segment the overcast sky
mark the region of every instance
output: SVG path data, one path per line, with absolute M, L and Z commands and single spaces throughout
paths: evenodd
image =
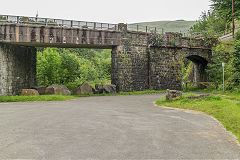
M 14 15 L 31 16 L 35 16 L 38 10 L 39 17 L 69 19 L 74 20 L 91 21 L 113 23 L 118 23 L 123 22 L 123 23 L 146 22 L 152 21 L 173 20 L 177 20 L 181 19 L 188 20 L 197 20 L 201 13 L 201 12 L 206 11 L 210 8 L 210 0 L 36 0 L 1 0 L 0 10 L 0 14 Z

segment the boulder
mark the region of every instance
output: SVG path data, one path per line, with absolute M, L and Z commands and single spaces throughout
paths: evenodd
M 99 84 L 95 84 L 96 93 L 99 94 L 106 93 L 104 91 L 104 87 L 103 86 L 105 85 Z
M 76 88 L 74 93 L 77 95 L 94 94 L 92 93 L 94 93 L 94 89 L 91 87 L 93 86 L 91 86 L 86 82 L 84 82 L 84 83 L 80 85 Z
M 34 89 L 22 89 L 21 94 L 23 96 L 34 96 L 39 95 L 38 91 Z
M 115 93 L 117 93 L 116 90 L 116 85 L 105 85 L 103 86 L 105 93 L 117 94 Z
M 166 98 L 167 101 L 171 101 L 177 98 L 183 97 L 182 96 L 182 92 L 181 91 L 173 90 L 169 90 L 168 88 Z
M 71 94 L 70 90 L 66 87 L 67 86 L 54 84 L 46 88 L 45 94 L 50 95 L 71 95 Z
M 96 83 L 95 88 L 99 94 L 103 93 L 107 93 L 116 94 L 117 93 L 116 90 L 116 85 L 107 85 L 97 84 Z
M 31 88 L 37 90 L 40 95 L 45 95 L 46 89 L 48 87 L 44 86 L 35 86 Z
M 62 89 L 63 96 L 64 95 L 71 95 L 71 91 L 64 85 L 61 85 Z

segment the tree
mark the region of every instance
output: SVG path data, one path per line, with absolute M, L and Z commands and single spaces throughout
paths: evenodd
M 42 52 L 38 52 L 37 59 L 37 81 L 39 85 L 45 85 L 47 86 L 55 83 L 60 84 L 61 80 L 61 67 L 62 61 L 61 57 L 57 51 L 56 49 L 48 48 Z
M 232 16 L 232 0 L 211 0 L 213 9 L 222 16 L 222 18 L 226 19 L 229 22 L 231 22 Z M 238 19 L 239 19 L 240 13 L 240 0 L 234 0 L 235 12 L 235 18 Z
M 235 86 L 240 86 L 240 40 L 236 40 L 234 44 L 234 52 L 232 54 L 232 58 L 233 74 L 233 81 Z
M 209 12 L 203 12 L 200 18 L 196 24 L 191 27 L 190 31 L 193 32 L 203 32 L 204 36 L 207 37 L 211 37 L 215 36 L 218 32 L 223 31 L 227 28 L 229 27 L 228 22 L 227 23 L 226 19 L 222 18 L 217 12 L 213 11 Z
M 60 54 L 62 63 L 61 64 L 61 69 L 60 67 L 61 73 L 61 83 L 65 84 L 70 82 L 74 82 L 78 77 L 79 73 L 79 64 L 78 57 L 74 54 L 69 52 L 71 51 L 67 50 L 64 50 L 64 52 Z

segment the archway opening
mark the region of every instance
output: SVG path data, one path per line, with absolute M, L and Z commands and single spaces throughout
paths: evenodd
M 80 85 L 84 82 L 86 82 L 94 88 L 96 84 L 111 84 L 111 49 L 82 48 L 51 48 L 37 48 L 37 78 L 36 78 L 38 86 L 49 86 L 53 84 L 65 85 L 69 89 L 73 92 Z
M 206 59 L 197 55 L 192 55 L 185 58 L 184 57 L 183 69 L 182 67 L 183 77 L 183 81 L 185 85 L 185 89 L 198 88 L 203 88 L 206 86 L 207 78 L 207 74 L 206 70 L 208 62 Z

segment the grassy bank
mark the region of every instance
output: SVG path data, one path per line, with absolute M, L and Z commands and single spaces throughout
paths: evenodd
M 211 90 L 205 89 L 203 90 L 195 90 L 197 91 L 207 93 L 211 93 L 220 95 L 227 99 L 238 101 L 240 101 L 240 92 L 235 92 L 225 91 L 225 92 L 218 90 Z
M 211 96 L 199 99 L 192 100 L 188 99 L 187 99 L 185 95 L 183 98 L 175 100 L 171 102 L 167 102 L 165 98 L 159 99 L 156 103 L 157 105 L 162 106 L 166 106 L 176 108 L 187 109 L 205 112 L 205 113 L 214 117 L 223 124 L 223 125 L 227 130 L 232 132 L 238 139 L 240 143 L 240 103 L 237 103 L 219 96 Z
M 129 92 L 120 92 L 116 94 L 96 94 L 78 95 L 72 95 L 68 96 L 60 95 L 48 95 L 30 96 L 6 96 L 0 97 L 0 102 L 18 102 L 35 101 L 64 101 L 81 97 L 98 96 L 106 96 L 123 95 L 134 95 L 149 94 L 160 93 L 164 93 L 165 91 L 147 90 L 143 91 L 139 91 Z

